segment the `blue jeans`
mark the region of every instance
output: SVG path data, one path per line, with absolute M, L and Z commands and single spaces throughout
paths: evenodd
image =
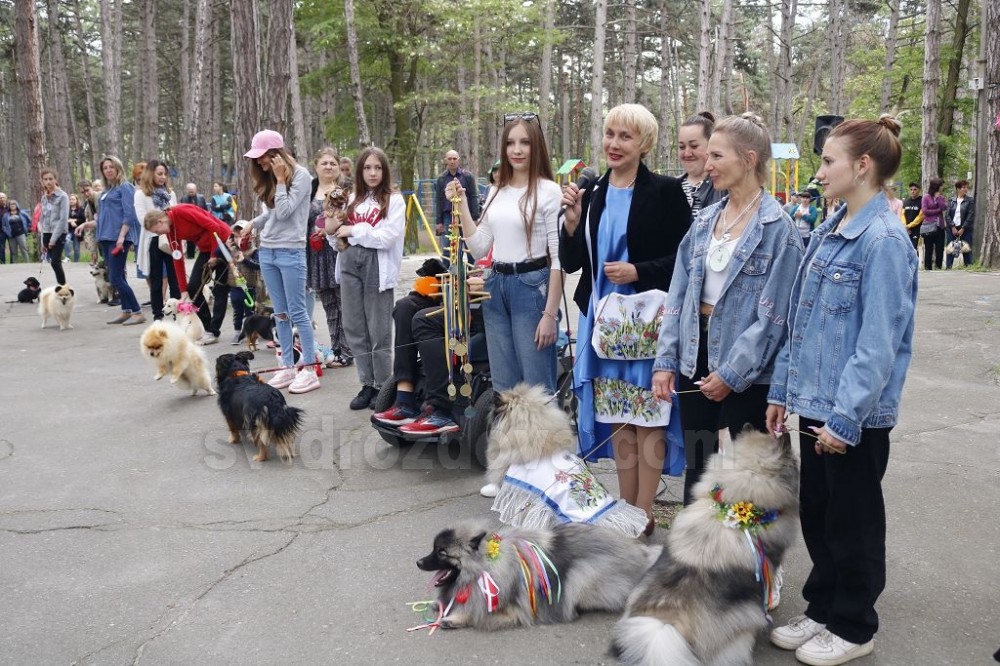
M 293 367 L 293 337 L 292 324 L 298 328 L 303 352 L 303 362 L 313 362 L 315 358 L 315 342 L 311 321 L 306 309 L 306 284 L 307 268 L 305 247 L 298 249 L 261 247 L 258 252 L 262 276 L 274 308 L 277 334 L 282 351 L 282 366 Z
M 493 389 L 503 392 L 521 382 L 542 386 L 552 393 L 556 390 L 557 363 L 556 348 L 554 344 L 539 350 L 533 339 L 547 301 L 550 269 L 546 268 L 516 275 L 508 275 L 491 272 L 484 284 L 492 297 L 482 303 Z
M 133 243 L 126 241 L 123 245 L 123 250 L 116 255 L 112 251 L 115 246 L 115 241 L 100 241 L 102 252 L 106 259 L 106 265 L 108 272 L 108 278 L 113 287 L 117 290 L 123 312 L 136 314 L 141 313 L 141 307 L 127 281 L 126 270 L 127 259 Z

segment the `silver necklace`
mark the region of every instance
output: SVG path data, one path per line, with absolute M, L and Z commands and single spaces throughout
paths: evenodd
M 722 212 L 723 229 L 719 239 L 721 242 L 710 253 L 708 259 L 708 264 L 710 269 L 717 272 L 721 272 L 727 268 L 732 256 L 732 250 L 727 244 L 731 239 L 731 231 L 735 227 L 760 199 L 763 193 L 763 188 L 757 194 L 737 216 L 735 219 L 727 223 L 726 219 L 728 210 L 728 206 Z

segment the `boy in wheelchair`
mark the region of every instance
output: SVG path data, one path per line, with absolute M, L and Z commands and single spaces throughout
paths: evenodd
M 396 384 L 395 402 L 389 409 L 375 413 L 372 418 L 380 424 L 397 427 L 400 434 L 418 436 L 435 435 L 459 431 L 460 427 L 454 417 L 455 401 L 448 394 L 449 379 L 445 343 L 444 319 L 440 298 L 433 297 L 436 281 L 432 277 L 447 270 L 438 259 L 430 259 L 417 271 L 418 277 L 414 290 L 396 302 L 393 311 L 395 329 L 394 370 L 393 378 Z M 482 330 L 481 315 L 477 307 L 472 314 L 472 333 Z M 419 380 L 423 377 L 424 409 L 419 403 Z

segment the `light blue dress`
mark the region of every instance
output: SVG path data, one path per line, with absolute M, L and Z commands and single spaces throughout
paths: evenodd
M 616 261 L 629 261 L 626 232 L 633 191 L 609 186 L 597 236 L 595 283 L 594 292 L 585 314 L 581 312 L 578 327 L 577 359 L 574 368 L 574 390 L 579 400 L 578 421 L 580 455 L 588 461 L 614 457 L 610 437 L 611 433 L 623 423 L 641 426 L 646 424 L 641 414 L 656 400 L 652 395 L 652 371 L 654 359 L 628 361 L 600 358 L 590 344 L 595 316 L 595 303 L 612 292 L 628 295 L 636 293 L 632 285 L 615 285 L 604 274 L 604 263 Z M 685 461 L 678 403 L 675 398 L 672 406 L 670 424 L 667 428 L 667 448 L 663 472 L 677 477 L 684 472 Z

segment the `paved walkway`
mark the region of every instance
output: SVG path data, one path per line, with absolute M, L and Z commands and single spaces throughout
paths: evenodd
M 225 444 L 225 428 L 213 398 L 193 398 L 163 382 L 152 382 L 153 368 L 139 355 L 139 327 L 106 326 L 112 310 L 98 303 L 85 265 L 66 265 L 78 297 L 73 331 L 40 330 L 34 305 L 0 304 L 0 664 L 226 663 L 447 664 L 492 663 L 541 664 L 609 664 L 606 652 L 614 616 L 595 614 L 568 625 L 486 634 L 469 631 L 406 634 L 418 620 L 404 602 L 429 598 L 428 575 L 414 567 L 437 531 L 455 519 L 490 516 L 489 502 L 476 494 L 483 479 L 461 452 L 427 449 L 401 451 L 387 447 L 367 424 L 368 415 L 345 408 L 359 387 L 353 369 L 327 370 L 321 390 L 288 399 L 307 411 L 306 430 L 293 465 L 251 463 L 253 450 Z M 858 664 L 986 664 L 1000 642 L 998 559 L 1000 552 L 1000 346 L 1000 276 L 957 272 L 922 274 L 915 360 L 907 383 L 902 421 L 893 433 L 892 459 L 885 482 L 889 517 L 889 581 L 878 607 L 884 621 L 874 656 Z M 808 566 L 801 543 L 790 553 L 779 622 L 803 610 L 799 590 Z M 0 265 L 0 301 L 13 300 L 25 277 L 40 273 L 35 265 Z M 794 658 L 761 642 L 756 650 L 758 664 L 793 664 Z M 225 343 L 205 349 L 210 358 L 234 349 Z M 420 261 L 409 258 L 402 272 L 410 276 Z M 600 477 L 613 483 L 611 467 L 599 466 Z M 47 266 L 40 272 L 43 286 L 53 282 Z M 678 496 L 681 484 L 671 479 L 668 492 Z M 254 364 L 271 365 L 263 355 Z

